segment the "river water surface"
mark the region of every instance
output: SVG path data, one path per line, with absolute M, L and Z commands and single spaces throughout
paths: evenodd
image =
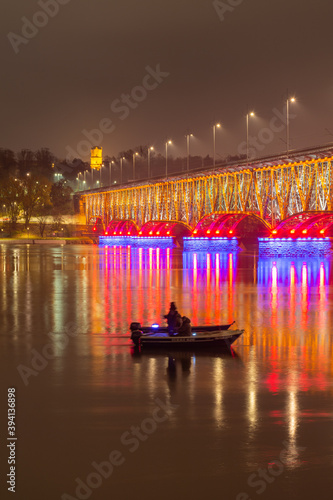
M 115 248 L 71 245 L 67 246 L 9 245 L 3 244 L 0 253 L 1 285 L 0 294 L 1 328 L 0 341 L 1 363 L 1 435 L 7 437 L 6 407 L 7 387 L 16 388 L 16 496 L 8 492 L 8 498 L 39 500 L 74 499 L 194 499 L 328 499 L 332 497 L 333 477 L 333 362 L 332 353 L 333 289 L 332 261 L 325 259 L 260 259 L 252 253 L 183 253 L 179 250 Z M 232 354 L 209 353 L 133 354 L 128 328 L 130 322 L 161 323 L 170 301 L 175 301 L 180 312 L 191 318 L 193 324 L 216 324 L 236 321 L 236 328 L 245 328 L 245 333 L 235 344 Z M 8 465 L 6 443 L 1 440 L 1 498 L 6 497 Z

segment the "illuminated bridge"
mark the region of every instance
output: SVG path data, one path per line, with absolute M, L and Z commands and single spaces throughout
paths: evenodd
M 333 211 L 333 178 L 332 173 L 333 146 L 290 152 L 289 157 L 281 156 L 262 158 L 248 165 L 244 162 L 226 165 L 217 165 L 215 169 L 209 169 L 174 175 L 168 179 L 162 178 L 97 189 L 79 193 L 82 206 L 88 221 L 91 217 L 101 217 L 106 228 L 111 221 L 131 221 L 131 228 L 136 227 L 138 232 L 148 221 L 173 223 L 178 222 L 199 236 L 204 231 L 212 236 L 229 236 L 251 226 L 257 235 L 272 228 L 280 231 L 278 224 L 296 214 L 307 212 L 322 214 Z M 315 231 L 316 223 L 306 226 L 305 221 L 301 218 L 295 231 Z M 162 224 L 159 230 L 164 230 Z

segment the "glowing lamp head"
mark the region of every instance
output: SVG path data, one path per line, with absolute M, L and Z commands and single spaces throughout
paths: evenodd
M 130 235 L 130 231 L 126 234 Z
M 158 232 L 155 234 L 159 235 L 160 233 L 160 231 L 156 231 Z
M 295 229 L 293 229 L 289 232 L 292 234 L 296 233 L 295 232 Z
M 211 231 L 209 230 L 207 230 L 207 234 L 210 234 Z
M 96 231 L 96 227 L 93 227 L 93 231 Z
M 307 230 L 305 228 L 302 232 L 303 234 L 307 234 Z
M 167 235 L 171 234 L 170 233 L 170 231 L 167 231 Z
M 154 233 L 151 231 L 150 230 L 149 235 L 152 235 Z
M 198 230 L 194 230 L 194 234 L 197 234 Z
M 108 235 L 108 232 L 106 230 L 105 235 Z
M 118 233 L 121 235 L 122 235 L 122 232 Z
M 220 230 L 216 230 L 216 234 L 219 234 L 220 232 Z
M 140 230 L 139 235 L 142 235 L 142 231 L 141 232 Z
M 229 234 L 233 234 L 233 230 L 229 230 Z
M 277 230 L 273 230 L 272 233 L 273 234 L 277 234 Z
M 116 232 L 114 230 L 113 234 L 116 235 Z
M 320 229 L 320 234 L 324 234 L 325 230 L 323 228 L 321 231 Z

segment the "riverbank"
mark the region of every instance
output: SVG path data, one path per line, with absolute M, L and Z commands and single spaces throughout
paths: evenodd
M 69 238 L 12 238 L 0 238 L 0 244 L 54 244 L 58 245 L 73 244 L 82 244 L 86 245 L 96 243 L 91 238 L 85 237 L 73 237 Z

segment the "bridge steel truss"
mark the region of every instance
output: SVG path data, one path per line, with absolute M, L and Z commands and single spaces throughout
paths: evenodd
M 132 219 L 140 226 L 149 220 L 176 220 L 184 222 L 194 227 L 201 218 L 212 212 L 254 212 L 273 226 L 278 222 L 295 213 L 312 210 L 333 210 L 333 187 L 332 168 L 333 156 L 328 157 L 275 165 L 252 165 L 248 167 L 241 166 L 222 168 L 194 175 L 190 177 L 180 176 L 163 181 L 144 183 L 118 188 L 106 188 L 93 192 L 83 192 L 87 220 L 93 216 L 101 216 L 106 224 L 113 219 Z

